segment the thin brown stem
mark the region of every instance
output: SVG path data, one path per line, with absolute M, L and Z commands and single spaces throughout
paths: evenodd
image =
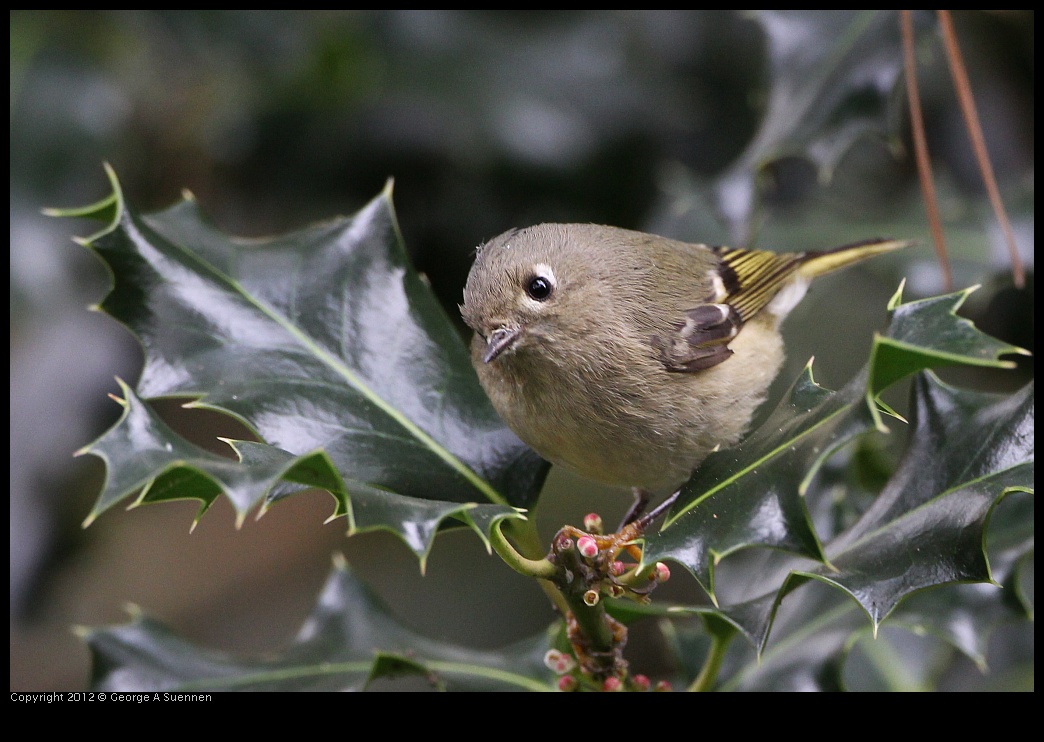
M 905 77 L 907 85 L 907 93 L 916 163 L 927 216 L 937 257 L 943 273 L 944 285 L 947 291 L 953 291 L 953 279 L 941 223 L 926 138 L 917 80 L 914 35 L 911 10 L 900 10 L 900 16 L 904 56 Z
M 992 206 L 1005 237 L 1012 261 L 1014 281 L 1017 288 L 1022 288 L 1025 283 L 1024 269 L 1017 248 L 1013 232 L 1006 214 L 995 179 L 992 166 L 986 147 L 976 107 L 949 11 L 939 9 L 937 12 L 951 72 L 959 101 L 982 177 Z

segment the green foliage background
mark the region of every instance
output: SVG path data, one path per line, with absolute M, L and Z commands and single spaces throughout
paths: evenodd
M 16 11 L 11 14 L 12 228 L 12 689 L 82 688 L 87 679 L 87 653 L 66 626 L 120 622 L 125 601 L 139 603 L 199 643 L 234 651 L 264 651 L 289 640 L 329 571 L 330 552 L 340 550 L 416 632 L 491 647 L 531 635 L 550 618 L 542 594 L 464 536 L 440 538 L 421 580 L 412 554 L 376 533 L 344 542 L 341 523 L 322 527 L 329 500 L 289 501 L 236 532 L 231 509 L 213 513 L 188 537 L 196 507 L 110 512 L 85 533 L 78 530 L 98 488 L 100 466 L 68 456 L 111 424 L 118 410 L 103 395 L 120 391 L 112 375 L 136 379 L 141 352 L 121 328 L 82 309 L 103 295 L 107 278 L 86 252 L 68 243 L 68 224 L 42 220 L 39 206 L 80 204 L 108 190 L 98 163 L 111 160 L 139 208 L 166 207 L 189 187 L 225 233 L 255 236 L 277 233 L 362 206 L 393 175 L 405 245 L 450 311 L 458 300 L 472 246 L 510 226 L 550 220 L 605 222 L 692 239 L 727 240 L 729 223 L 707 219 L 695 183 L 760 152 L 749 145 L 766 104 L 769 73 L 788 73 L 755 24 L 734 12 L 591 12 L 533 13 Z M 818 182 L 814 166 L 780 148 L 756 185 L 764 208 L 742 225 L 757 245 L 784 248 L 863 239 L 867 224 L 929 244 L 910 158 L 871 138 L 844 152 L 829 186 Z M 983 330 L 1032 349 L 1031 302 L 1007 288 L 1001 253 L 990 252 L 991 217 L 984 203 L 937 43 L 923 45 L 922 83 L 959 286 L 986 283 L 965 307 Z M 1025 246 L 1032 245 L 1032 14 L 958 13 L 957 20 L 995 165 Z M 828 281 L 788 322 L 791 367 L 780 376 L 784 388 L 814 352 L 818 381 L 838 389 L 859 366 L 895 281 L 870 272 L 857 284 Z M 942 688 L 1017 682 L 1032 664 L 1032 636 L 1014 633 L 995 651 L 1005 671 L 986 680 L 960 659 L 934 680 Z M 611 521 L 626 506 L 626 494 L 594 491 L 557 473 L 552 478 L 560 493 L 585 488 L 576 500 L 550 494 L 543 516 L 551 527 L 596 508 Z M 226 423 L 172 406 L 160 409 L 208 446 L 216 434 L 236 436 Z M 928 247 L 911 268 L 907 294 L 939 293 Z M 1025 375 L 972 380 L 972 384 L 1015 388 Z M 842 314 L 853 322 L 841 333 L 832 321 Z

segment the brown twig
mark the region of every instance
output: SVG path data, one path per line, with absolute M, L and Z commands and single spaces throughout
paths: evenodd
M 961 53 L 957 41 L 949 11 L 945 10 L 937 11 L 951 72 L 959 101 L 976 157 L 994 212 L 1004 234 L 1012 260 L 1014 280 L 1016 286 L 1021 289 L 1025 283 L 1024 269 L 1017 248 L 1014 236 L 1002 202 L 986 147 L 981 127 Z
M 918 173 L 928 220 L 936 252 L 943 274 L 944 287 L 948 291 L 953 291 L 953 278 L 939 213 L 930 159 L 928 154 L 925 131 L 916 74 L 916 64 L 912 18 L 910 10 L 900 10 L 900 15 L 904 56 L 904 64 L 913 140 Z

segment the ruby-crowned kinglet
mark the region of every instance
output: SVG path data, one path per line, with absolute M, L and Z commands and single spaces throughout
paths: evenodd
M 822 252 L 778 253 L 703 246 L 618 228 L 583 224 L 545 224 L 506 232 L 480 247 L 465 287 L 462 317 L 475 332 L 470 352 L 482 386 L 506 424 L 544 458 L 592 480 L 634 488 L 640 511 L 649 495 L 676 491 L 713 449 L 739 441 L 785 359 L 779 322 L 801 299 L 812 277 L 909 244 L 891 240 L 874 240 Z

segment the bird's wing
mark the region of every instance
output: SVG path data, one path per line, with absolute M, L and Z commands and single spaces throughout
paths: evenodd
M 671 332 L 651 337 L 651 342 L 668 372 L 696 372 L 722 363 L 733 354 L 726 344 L 737 335 L 744 323 L 767 305 L 800 267 L 806 254 L 777 253 L 718 247 L 712 247 L 719 260 L 711 282 L 715 290 L 706 302 L 684 312 L 684 316 L 672 325 Z

